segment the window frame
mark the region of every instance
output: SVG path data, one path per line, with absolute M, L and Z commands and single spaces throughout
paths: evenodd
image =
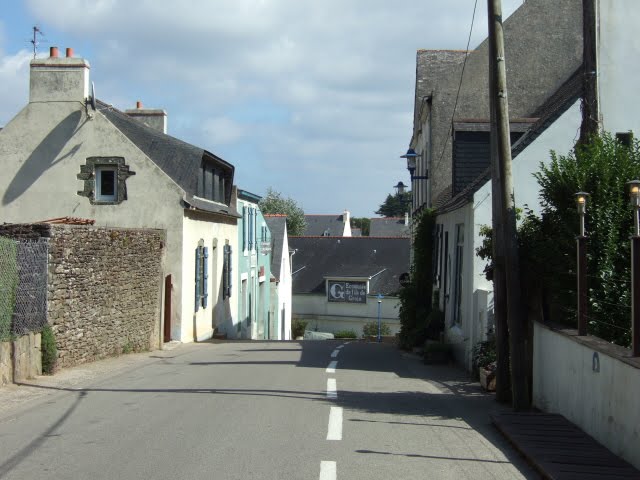
M 117 201 L 118 197 L 118 165 L 108 164 L 104 165 L 100 165 L 95 165 L 95 183 L 94 198 L 96 202 L 103 203 L 113 203 Z M 109 195 L 102 193 L 102 181 L 104 172 L 109 172 L 113 174 L 113 194 Z

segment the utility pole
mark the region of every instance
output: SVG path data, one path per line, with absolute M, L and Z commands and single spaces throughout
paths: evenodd
M 599 132 L 599 111 L 598 92 L 597 73 L 596 40 L 596 9 L 595 0 L 582 0 L 583 8 L 583 85 L 582 108 L 582 119 L 579 143 L 583 145 L 588 142 L 589 138 Z
M 499 163 L 497 145 L 497 135 L 495 102 L 490 101 L 490 144 L 492 179 L 492 234 L 493 264 L 494 316 L 497 365 L 496 372 L 496 401 L 503 403 L 511 403 L 511 389 L 509 359 L 509 339 L 507 319 L 506 288 L 504 249 L 504 239 L 501 202 L 501 188 Z M 497 92 L 496 87 L 492 53 L 495 49 L 495 39 L 492 33 L 493 24 L 489 21 L 489 81 L 490 99 L 496 98 Z
M 493 196 L 498 198 L 499 206 L 498 210 L 499 218 L 493 221 L 502 226 L 502 246 L 499 242 L 495 245 L 504 248 L 504 275 L 506 282 L 506 307 L 511 365 L 512 406 L 517 411 L 530 409 L 528 371 L 526 359 L 525 316 L 521 295 L 521 290 L 513 183 L 511 171 L 511 149 L 505 61 L 501 0 L 488 0 L 489 35 L 492 39 L 490 55 L 490 68 L 493 72 L 494 85 L 489 89 L 493 95 L 490 100 L 494 105 L 496 123 L 498 171 L 493 171 L 492 176 L 496 176 L 501 187 L 499 192 L 494 192 Z

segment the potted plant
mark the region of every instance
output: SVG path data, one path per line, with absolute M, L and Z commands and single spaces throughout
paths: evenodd
M 496 355 L 495 338 L 491 338 L 486 341 L 480 342 L 473 347 L 473 361 L 474 369 L 477 369 L 481 386 L 488 391 L 495 391 L 495 385 Z

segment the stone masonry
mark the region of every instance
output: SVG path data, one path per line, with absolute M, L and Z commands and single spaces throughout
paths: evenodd
M 58 352 L 58 367 L 68 367 L 123 353 L 160 348 L 162 278 L 165 232 L 161 230 L 143 229 L 125 229 L 64 225 L 10 226 L 0 226 L 0 235 L 22 238 L 49 237 L 48 321 L 55 334 Z

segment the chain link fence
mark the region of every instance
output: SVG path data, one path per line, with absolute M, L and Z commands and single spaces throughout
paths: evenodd
M 46 239 L 19 241 L 0 237 L 0 342 L 31 332 L 40 331 L 47 322 L 47 283 L 48 243 Z

